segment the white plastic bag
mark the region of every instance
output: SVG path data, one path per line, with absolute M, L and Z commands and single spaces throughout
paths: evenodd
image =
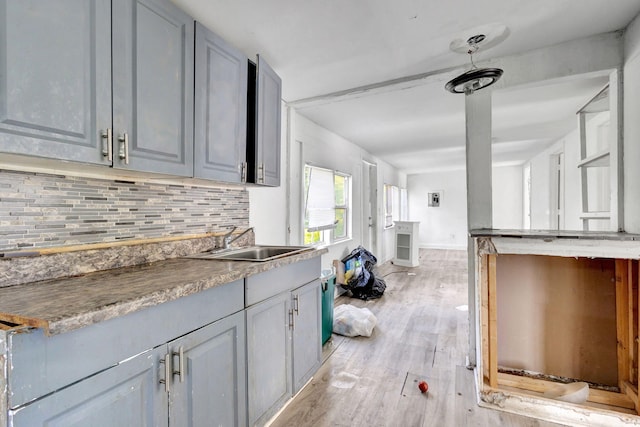
M 350 337 L 361 336 L 370 337 L 376 324 L 377 320 L 373 313 L 368 308 L 360 308 L 347 304 L 338 305 L 334 310 L 333 332 L 342 335 Z

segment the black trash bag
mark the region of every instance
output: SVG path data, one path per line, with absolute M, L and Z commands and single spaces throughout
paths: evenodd
M 365 300 L 379 298 L 383 295 L 386 285 L 384 280 L 375 277 L 373 269 L 377 262 L 377 258 L 370 252 L 361 246 L 359 246 L 348 255 L 341 260 L 345 265 L 345 271 L 350 273 L 346 285 L 340 285 L 345 289 L 351 292 L 353 297 Z

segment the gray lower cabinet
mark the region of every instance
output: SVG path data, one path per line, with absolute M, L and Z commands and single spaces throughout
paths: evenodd
M 284 404 L 292 394 L 291 381 L 291 364 L 290 329 L 292 325 L 289 293 L 282 293 L 246 309 L 247 335 L 247 349 L 249 420 L 249 425 L 264 425 Z
M 246 56 L 197 21 L 195 27 L 195 114 L 194 137 L 194 177 L 239 183 L 247 182 L 246 147 L 247 95 L 247 78 L 248 62 Z
M 288 265 L 259 275 L 247 278 L 245 299 L 250 305 L 246 310 L 247 342 L 248 421 L 250 426 L 263 425 L 278 412 L 291 396 L 301 389 L 317 370 L 321 363 L 321 295 L 320 282 L 317 278 L 320 265 L 320 258 Z M 265 293 L 265 289 L 273 290 L 271 295 Z
M 319 368 L 322 362 L 321 324 L 322 320 L 321 305 L 321 288 L 320 281 L 316 280 L 291 292 L 294 315 L 294 325 L 292 329 L 293 389 L 294 394 L 300 390 Z
M 16 1 L 0 0 L 1 15 L 0 53 L 0 152 L 107 165 L 119 168 L 186 176 L 191 176 L 193 168 L 193 20 L 168 0 L 116 0 Z
M 45 336 L 41 329 L 22 328 L 8 331 L 0 330 L 0 374 L 0 385 L 4 387 L 0 398 L 0 427 L 69 426 L 205 426 L 246 426 L 246 352 L 244 300 L 244 280 L 239 280 L 155 306 L 54 336 Z
M 125 426 L 134 427 L 169 426 L 166 410 L 168 403 L 167 394 L 157 385 L 159 366 L 158 361 L 162 359 L 164 352 L 157 349 L 148 351 L 116 366 L 17 410 L 9 412 L 9 425 L 17 427 L 35 427 L 39 426 L 58 427 L 102 427 Z
M 244 314 L 239 312 L 154 349 L 141 354 L 15 411 L 10 411 L 9 419 L 14 427 L 56 426 L 131 427 L 172 425 L 190 427 L 209 425 L 224 426 L 241 426 L 246 424 L 246 415 Z
M 210 425 L 221 426 L 246 426 L 246 375 L 245 352 L 245 330 L 244 313 L 240 312 L 189 334 L 168 344 L 168 353 L 172 361 L 172 379 L 169 389 L 170 402 L 169 407 L 169 420 L 171 426 L 197 427 Z

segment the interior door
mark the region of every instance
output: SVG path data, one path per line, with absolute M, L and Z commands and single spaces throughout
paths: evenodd
M 377 165 L 363 160 L 362 171 L 362 175 L 363 213 L 361 227 L 362 225 L 362 232 L 363 246 L 372 253 L 377 253 Z

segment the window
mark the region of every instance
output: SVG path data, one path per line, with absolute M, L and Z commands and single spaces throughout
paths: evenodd
M 351 202 L 351 176 L 339 172 L 313 166 L 305 165 L 304 174 L 305 179 L 304 186 L 304 245 L 321 244 L 328 244 L 350 238 L 351 234 L 351 214 L 350 210 Z
M 384 187 L 384 194 L 383 194 L 385 210 L 385 228 L 393 227 L 394 221 L 406 220 L 408 216 L 407 203 L 407 196 L 406 189 L 401 189 L 394 185 L 385 184 Z

